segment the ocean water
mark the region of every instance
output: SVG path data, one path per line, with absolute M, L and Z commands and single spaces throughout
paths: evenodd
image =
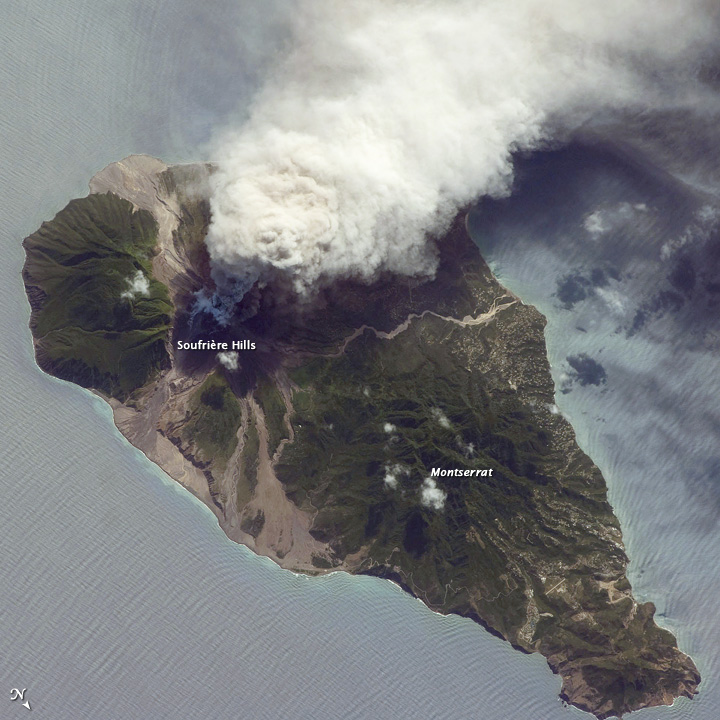
M 630 562 L 629 575 L 637 599 L 656 603 L 658 622 L 674 632 L 682 649 L 693 657 L 703 677 L 700 694 L 691 702 L 678 701 L 672 709 L 646 710 L 647 717 L 710 718 L 718 717 L 718 662 L 720 650 L 720 614 L 716 600 L 720 579 L 720 415 L 717 399 L 720 395 L 720 319 L 715 281 L 719 276 L 718 198 L 653 167 L 633 154 L 598 143 L 581 143 L 519 163 L 515 192 L 509 200 L 482 202 L 471 220 L 472 233 L 499 279 L 548 316 L 546 336 L 559 407 L 575 428 L 580 444 L 601 468 L 608 482 L 610 499 L 621 522 Z M 576 372 L 570 361 L 581 357 L 595 362 L 589 372 Z
M 388 582 L 337 574 L 319 580 L 296 576 L 226 540 L 210 512 L 124 441 L 114 428 L 108 408 L 91 394 L 42 374 L 34 364 L 20 270 L 24 259 L 19 241 L 73 197 L 83 194 L 92 173 L 132 152 L 147 152 L 171 161 L 203 160 L 211 128 L 241 107 L 257 81 L 257 71 L 283 40 L 289 2 L 263 3 L 113 0 L 1 1 L 0 6 L 0 150 L 0 239 L 3 251 L 0 326 L 0 427 L 2 431 L 0 531 L 0 717 L 23 717 L 26 710 L 9 699 L 11 687 L 26 688 L 34 713 L 54 720 L 180 718 L 456 718 L 558 720 L 587 717 L 557 700 L 560 684 L 541 657 L 521 655 L 468 620 L 438 616 Z M 575 425 L 581 442 L 606 473 L 632 558 L 631 577 L 640 598 L 653 600 L 684 648 L 696 658 L 705 679 L 699 699 L 637 714 L 637 718 L 717 718 L 718 699 L 718 501 L 715 453 L 717 369 L 710 336 L 702 333 L 686 348 L 684 324 L 666 316 L 626 342 L 597 292 L 568 311 L 558 306 L 552 282 L 595 262 L 587 247 L 607 256 L 606 235 L 595 245 L 554 245 L 542 222 L 514 228 L 497 208 L 478 237 L 503 280 L 549 315 L 548 342 L 558 384 L 568 383 L 565 357 L 583 352 L 600 360 L 607 373 L 606 386 L 573 385 L 557 402 Z M 655 283 L 639 252 L 622 262 L 623 292 L 650 293 Z M 620 177 L 601 188 L 575 220 L 581 224 L 610 186 L 627 189 L 633 181 Z M 657 222 L 679 238 L 684 222 L 676 216 Z M 688 220 L 697 209 L 688 199 Z

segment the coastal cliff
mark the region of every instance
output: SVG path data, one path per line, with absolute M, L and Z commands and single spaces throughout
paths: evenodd
M 204 238 L 210 218 L 206 182 L 211 166 L 169 166 L 151 158 L 137 155 L 109 166 L 91 181 L 91 195 L 71 203 L 24 242 L 27 256 L 23 277 L 32 309 L 31 324 L 38 364 L 48 373 L 94 390 L 111 404 L 117 426 L 127 439 L 212 509 L 227 536 L 291 570 L 313 574 L 340 570 L 392 579 L 436 611 L 467 616 L 524 652 L 540 652 L 562 679 L 562 699 L 603 718 L 695 695 L 700 677 L 691 659 L 679 651 L 673 635 L 653 623 L 654 605 L 636 603 L 626 576 L 627 558 L 601 473 L 577 445 L 572 428 L 557 410 L 544 341 L 544 317 L 498 284 L 466 232 L 462 216 L 437 243 L 440 268 L 432 282 L 385 276 L 368 286 L 347 279 L 322 290 L 311 307 L 296 308 L 281 288 L 260 284 L 247 293 L 229 324 L 220 326 L 197 307 L 198 294 L 214 289 Z M 179 349 L 179 344 L 199 337 L 230 351 Z

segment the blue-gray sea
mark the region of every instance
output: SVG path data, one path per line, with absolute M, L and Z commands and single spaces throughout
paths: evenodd
M 20 241 L 73 197 L 85 194 L 88 179 L 106 164 L 138 151 L 175 161 L 202 160 L 211 131 L 250 95 L 263 65 L 286 32 L 272 2 L 161 0 L 4 0 L 0 1 L 0 234 L 3 251 L 0 324 L 0 418 L 2 461 L 0 472 L 0 718 L 24 717 L 27 710 L 9 699 L 11 688 L 26 688 L 33 714 L 54 720 L 365 718 L 475 718 L 483 720 L 559 720 L 585 717 L 557 699 L 560 684 L 541 657 L 521 655 L 468 620 L 438 616 L 388 582 L 339 574 L 316 580 L 295 576 L 227 540 L 209 510 L 169 480 L 115 431 L 108 408 L 91 394 L 42 374 L 34 363 L 20 271 L 24 259 Z M 712 210 L 661 174 L 649 179 L 625 157 L 602 163 L 569 150 L 525 166 L 516 200 L 485 207 L 473 232 L 501 280 L 548 315 L 547 337 L 561 410 L 573 422 L 581 444 L 604 471 L 631 557 L 630 576 L 638 598 L 657 603 L 660 622 L 677 634 L 681 647 L 695 658 L 704 679 L 698 698 L 639 713 L 638 719 L 717 719 L 720 705 L 720 568 L 718 411 L 720 394 L 719 312 L 700 248 L 712 243 Z M 534 173 L 568 178 L 567 183 L 533 183 Z

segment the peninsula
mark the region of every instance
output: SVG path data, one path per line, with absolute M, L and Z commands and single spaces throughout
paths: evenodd
M 346 279 L 322 290 L 314 304 L 300 308 L 273 282 L 255 285 L 242 299 L 228 325 L 220 325 L 197 302 L 215 291 L 204 239 L 210 218 L 206 181 L 213 168 L 205 165 L 170 166 L 146 156 L 134 156 L 109 166 L 91 180 L 89 197 L 75 200 L 24 241 L 27 258 L 24 270 L 37 363 L 48 373 L 93 390 L 112 406 L 116 425 L 128 440 L 211 508 L 228 537 L 294 571 L 317 574 L 340 570 L 392 579 L 435 611 L 470 617 L 523 652 L 540 652 L 562 679 L 561 698 L 601 719 L 695 695 L 700 677 L 691 659 L 678 650 L 673 634 L 655 625 L 653 603 L 639 604 L 632 596 L 621 532 L 599 470 L 577 445 L 573 429 L 556 409 L 544 338 L 544 316 L 499 285 L 466 232 L 462 216 L 437 243 L 439 270 L 431 282 L 384 275 L 369 286 Z

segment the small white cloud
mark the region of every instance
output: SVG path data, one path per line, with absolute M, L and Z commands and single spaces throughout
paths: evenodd
M 714 226 L 720 218 L 720 210 L 710 205 L 704 205 L 698 210 L 697 215 L 699 221 L 704 224 Z
M 621 202 L 614 205 L 597 209 L 586 216 L 583 222 L 584 229 L 595 239 L 611 231 L 617 230 L 634 220 L 641 214 L 649 212 L 646 204 L 642 203 L 632 204 L 625 202 Z
M 692 243 L 705 241 L 716 228 L 720 215 L 718 210 L 709 205 L 705 205 L 697 212 L 693 221 L 688 225 L 680 236 L 667 241 L 662 245 L 660 254 L 661 260 L 667 260 L 680 250 L 685 246 Z
M 218 352 L 217 357 L 218 361 L 226 368 L 233 371 L 237 370 L 239 366 L 238 356 L 238 352 L 229 351 L 224 352 Z
M 443 411 L 439 408 L 431 408 L 431 414 L 434 420 L 438 422 L 442 427 L 447 429 L 451 428 L 451 424 L 449 420 Z
M 126 278 L 128 289 L 121 293 L 121 298 L 132 300 L 138 295 L 149 296 L 149 280 L 141 270 L 137 270 L 134 276 L 130 278 Z
M 605 303 L 611 311 L 618 315 L 624 315 L 626 311 L 627 298 L 621 294 L 618 290 L 607 288 L 597 288 L 596 293 Z
M 573 383 L 573 378 L 566 372 L 564 371 L 559 374 L 558 379 L 558 386 L 563 390 L 567 389 L 571 387 Z
M 385 467 L 385 473 L 384 482 L 387 488 L 394 490 L 397 489 L 400 475 L 409 475 L 409 469 L 401 464 L 397 464 L 393 465 L 389 465 Z
M 473 442 L 465 443 L 463 439 L 460 435 L 456 435 L 456 438 L 455 438 L 458 449 L 467 457 L 472 457 L 475 453 L 475 447 Z
M 385 433 L 389 434 L 394 433 L 397 429 L 397 428 L 394 424 L 387 422 L 385 422 L 383 428 Z
M 588 215 L 583 222 L 584 229 L 595 238 L 600 236 L 608 229 L 603 221 L 602 212 L 598 210 Z
M 443 509 L 447 497 L 447 493 L 437 486 L 436 480 L 428 476 L 423 482 L 421 486 L 421 503 L 425 506 L 439 511 Z
M 363 388 L 363 395 L 366 397 L 370 397 L 371 393 L 370 390 L 370 388 L 366 386 L 366 387 Z
M 693 238 L 692 231 L 688 230 L 678 237 L 667 241 L 662 245 L 660 254 L 661 260 L 667 260 L 679 250 L 689 243 Z

